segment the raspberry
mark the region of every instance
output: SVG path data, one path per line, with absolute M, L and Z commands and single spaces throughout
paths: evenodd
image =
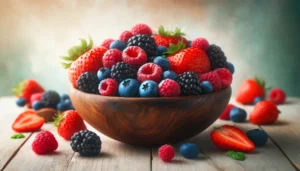
M 165 97 L 175 97 L 180 96 L 181 92 L 179 84 L 175 81 L 170 79 L 166 79 L 162 81 L 159 85 L 159 92 L 160 96 Z
M 118 82 L 116 80 L 109 78 L 108 79 L 102 80 L 99 85 L 99 92 L 101 95 L 108 96 L 115 96 L 117 94 L 118 90 Z
M 204 38 L 196 38 L 196 39 L 192 41 L 192 47 L 198 48 L 206 52 L 208 50 L 209 46 L 209 42 Z
M 105 39 L 102 43 L 101 46 L 103 46 L 107 48 L 108 50 L 110 46 L 110 45 L 114 40 L 110 38 L 109 39 Z
M 146 34 L 151 36 L 152 35 L 152 31 L 150 27 L 148 25 L 144 24 L 137 24 L 131 29 L 131 33 L 132 31 L 133 35 L 142 34 Z
M 165 162 L 170 162 L 173 158 L 175 156 L 175 152 L 173 147 L 170 145 L 167 144 L 162 146 L 158 149 L 158 154 L 159 158 Z
M 235 106 L 231 104 L 228 104 L 223 112 L 219 117 L 219 119 L 226 120 L 230 120 L 230 112 Z
M 37 134 L 37 137 L 36 135 L 35 139 L 32 144 L 32 150 L 37 154 L 45 154 L 50 153 L 54 151 L 58 148 L 58 143 L 54 136 L 51 132 L 44 130 Z
M 208 81 L 212 84 L 214 92 L 220 91 L 221 89 L 221 80 L 218 74 L 217 73 L 217 72 L 212 71 L 204 74 L 200 74 L 199 76 L 202 82 L 203 81 Z
M 107 68 L 110 68 L 117 63 L 122 61 L 122 52 L 120 50 L 116 49 L 111 49 L 107 51 L 104 55 L 102 61 L 103 62 L 103 66 Z
M 122 58 L 124 62 L 133 66 L 137 68 L 144 64 L 147 60 L 147 56 L 144 50 L 141 48 L 137 46 L 129 46 L 123 51 Z
M 129 39 L 134 36 L 133 35 L 130 31 L 125 30 L 127 31 L 123 31 L 119 37 L 119 40 L 121 40 L 127 43 L 128 42 L 128 38 Z
M 152 63 L 147 63 L 143 65 L 142 65 L 138 71 L 137 76 L 137 80 L 141 83 L 147 80 L 152 80 L 158 83 L 159 83 L 162 78 L 162 74 L 163 72 L 161 67 L 156 64 Z
M 275 88 L 271 90 L 269 96 L 270 101 L 272 101 L 272 102 L 277 104 L 281 104 L 285 102 L 286 95 L 284 91 L 282 89 L 278 88 Z
M 219 76 L 219 77 L 221 80 L 221 86 L 222 88 L 226 88 L 230 86 L 232 82 L 232 74 L 229 70 L 224 68 L 219 68 L 221 69 L 217 69 L 213 71 L 216 72 Z

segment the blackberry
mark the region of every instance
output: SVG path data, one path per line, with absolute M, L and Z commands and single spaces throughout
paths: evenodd
M 138 46 L 144 50 L 146 52 L 147 56 L 152 56 L 156 55 L 156 45 L 155 41 L 151 36 L 143 34 L 139 34 L 132 37 L 128 40 L 127 46 Z
M 214 45 L 210 45 L 207 51 L 207 54 L 209 58 L 211 66 L 211 70 L 218 68 L 225 68 L 227 63 L 227 58 L 226 58 L 224 53 L 220 47 L 216 45 L 212 44 Z
M 60 95 L 56 92 L 52 90 L 51 90 L 44 92 L 41 98 L 41 101 L 40 101 L 43 106 L 47 108 L 51 108 L 56 109 L 57 104 L 60 102 Z
M 111 72 L 111 78 L 115 79 L 116 81 L 120 82 L 128 78 L 136 78 L 137 74 L 137 70 L 132 66 L 124 62 L 118 62 L 117 64 L 112 67 Z
M 99 94 L 98 87 L 98 86 L 100 82 L 98 78 L 96 73 L 90 72 L 86 72 L 82 73 L 77 81 L 77 85 L 80 90 L 84 92 L 95 94 Z
M 186 72 L 177 76 L 176 80 L 179 84 L 181 89 L 181 95 L 184 96 L 198 95 L 202 94 L 201 84 L 199 76 L 194 72 L 193 72 L 189 71 L 191 72 Z
M 95 156 L 99 154 L 101 150 L 101 147 L 102 143 L 99 136 L 95 133 L 91 131 L 87 130 L 83 130 L 85 131 L 76 132 L 72 137 L 71 140 L 71 144 L 70 144 L 74 152 L 80 152 L 78 153 L 82 156 Z

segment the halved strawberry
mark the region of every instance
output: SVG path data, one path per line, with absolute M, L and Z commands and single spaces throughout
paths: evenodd
M 43 125 L 45 122 L 45 120 L 41 117 L 36 114 L 35 111 L 31 110 L 29 110 L 22 113 L 17 117 L 12 126 L 12 129 L 17 132 L 27 132 L 36 131 L 40 129 Z
M 211 139 L 214 144 L 218 147 L 224 150 L 229 150 L 247 152 L 252 152 L 255 148 L 255 146 L 251 140 L 249 140 L 247 136 L 243 131 L 236 127 L 227 125 L 224 125 L 219 128 L 218 128 L 211 132 Z

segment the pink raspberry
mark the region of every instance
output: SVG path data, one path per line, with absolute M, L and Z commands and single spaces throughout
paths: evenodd
M 138 71 L 137 76 L 137 80 L 141 83 L 147 80 L 152 80 L 156 82 L 157 83 L 159 83 L 162 78 L 162 74 L 163 72 L 161 67 L 156 64 L 152 63 L 147 63 L 143 65 L 142 65 Z
M 120 50 L 116 49 L 111 49 L 107 51 L 106 52 L 103 57 L 102 59 L 103 65 L 104 67 L 109 68 L 110 68 L 117 63 L 122 61 L 122 52 Z
M 132 31 L 133 35 L 142 34 L 150 35 L 150 36 L 152 35 L 152 31 L 150 27 L 148 25 L 144 24 L 139 23 L 141 24 L 137 24 L 131 29 L 131 33 Z
M 128 38 L 129 39 L 134 36 L 133 35 L 130 31 L 125 30 L 127 31 L 123 31 L 119 37 L 119 40 L 121 40 L 127 43 L 128 42 Z
M 228 104 L 223 112 L 219 117 L 219 119 L 226 120 L 230 120 L 230 112 L 235 106 L 231 104 Z
M 181 92 L 181 90 L 179 84 L 175 81 L 170 79 L 166 79 L 164 80 L 160 83 L 158 87 L 159 89 L 159 93 L 161 97 L 175 97 L 180 96 Z
M 32 144 L 32 150 L 37 154 L 47 154 L 51 153 L 57 149 L 58 147 L 58 143 L 54 136 L 51 132 L 44 130 L 37 134 L 37 135 L 34 140 Z
M 221 80 L 218 74 L 217 73 L 217 72 L 212 71 L 204 74 L 200 74 L 199 76 L 202 82 L 203 81 L 208 81 L 212 84 L 214 91 L 215 92 L 216 92 L 220 91 L 222 87 L 221 86 Z
M 101 46 L 103 46 L 107 48 L 108 50 L 110 46 L 110 45 L 114 40 L 110 38 L 109 39 L 105 39 L 102 43 Z
M 169 162 L 173 159 L 175 155 L 175 151 L 173 147 L 170 145 L 167 144 L 162 146 L 158 149 L 158 154 L 159 158 L 165 162 Z
M 222 68 L 220 68 L 213 71 L 216 72 L 219 76 L 219 77 L 221 80 L 221 86 L 222 88 L 226 88 L 230 86 L 232 82 L 232 74 L 228 69 Z
M 104 96 L 113 96 L 117 95 L 118 89 L 118 82 L 116 80 L 109 78 L 102 80 L 99 85 L 99 93 Z
M 147 59 L 147 55 L 143 49 L 137 46 L 130 46 L 123 50 L 122 58 L 124 62 L 133 66 L 137 68 L 146 63 Z
M 271 90 L 269 96 L 270 101 L 271 101 L 276 104 L 281 104 L 285 102 L 286 96 L 285 92 L 281 89 L 279 88 L 275 88 Z
M 209 46 L 209 42 L 204 38 L 196 38 L 196 39 L 192 41 L 192 47 L 198 48 L 206 52 L 208 50 Z

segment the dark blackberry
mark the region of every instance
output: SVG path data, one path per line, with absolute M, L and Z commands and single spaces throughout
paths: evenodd
M 74 152 L 80 152 L 78 153 L 82 156 L 95 156 L 99 154 L 101 150 L 101 147 L 102 143 L 99 136 L 95 133 L 91 131 L 87 130 L 83 130 L 85 131 L 76 132 L 72 137 L 71 140 L 71 144 L 70 144 Z
M 181 95 L 183 96 L 187 96 L 198 95 L 202 94 L 201 84 L 199 76 L 194 72 L 186 72 L 182 74 L 179 74 L 176 79 L 176 80 L 179 84 L 181 89 Z
M 227 59 L 225 56 L 224 52 L 222 50 L 219 46 L 212 44 L 214 45 L 210 45 L 207 51 L 207 54 L 209 58 L 211 66 L 211 70 L 218 68 L 224 68 L 226 67 Z
M 57 104 L 60 102 L 60 95 L 56 92 L 52 90 L 50 90 L 45 92 L 44 92 L 41 98 L 41 101 L 40 101 L 43 105 L 43 106 L 47 108 L 51 108 L 56 109 Z
M 151 36 L 143 34 L 139 34 L 132 37 L 128 40 L 127 46 L 138 46 L 144 50 L 146 52 L 147 56 L 152 56 L 156 55 L 156 45 L 155 41 Z
M 83 73 L 82 73 L 77 81 L 77 85 L 80 90 L 84 92 L 95 94 L 99 94 L 98 86 L 100 82 L 98 78 L 96 73 L 90 72 L 85 72 Z
M 118 62 L 117 64 L 112 67 L 111 72 L 111 78 L 115 79 L 116 81 L 120 82 L 128 78 L 136 78 L 137 74 L 137 70 L 132 66 L 124 62 Z

